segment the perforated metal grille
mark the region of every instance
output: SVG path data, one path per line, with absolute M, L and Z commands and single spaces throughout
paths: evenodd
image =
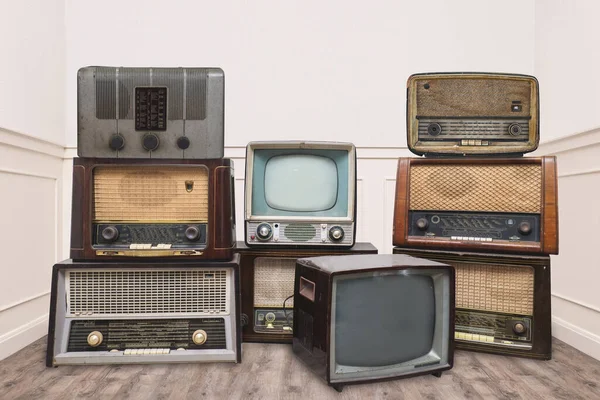
M 524 266 L 506 266 L 483 264 L 458 263 L 452 262 L 456 270 L 456 307 L 477 310 L 507 313 L 515 313 L 523 315 L 533 315 L 534 270 L 530 267 Z
M 94 171 L 94 222 L 115 222 L 119 221 L 136 222 L 193 222 L 208 222 L 208 170 L 205 166 L 181 167 L 157 166 L 150 167 L 134 166 L 124 167 L 96 167 Z
M 410 210 L 443 210 L 540 213 L 541 207 L 541 194 L 542 174 L 541 165 L 445 165 L 415 165 L 410 168 Z
M 139 314 L 174 314 L 178 315 L 191 313 L 198 314 L 223 315 L 229 313 L 227 298 L 230 282 L 230 270 L 193 269 L 180 270 L 125 270 L 121 271 L 99 270 L 67 271 L 67 305 L 70 315 L 116 315 Z
M 295 267 L 296 259 L 259 257 L 255 259 L 254 270 L 254 307 L 282 307 L 284 299 L 294 294 Z M 293 307 L 293 297 L 286 302 L 286 307 Z
M 308 241 L 314 238 L 316 234 L 316 230 L 314 226 L 310 224 L 290 224 L 284 227 L 284 235 L 289 239 L 294 241 L 303 242 Z

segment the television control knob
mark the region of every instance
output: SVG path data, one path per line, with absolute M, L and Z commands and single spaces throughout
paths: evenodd
M 192 337 L 192 341 L 197 345 L 201 345 L 205 343 L 207 339 L 207 335 L 205 331 L 203 330 L 197 330 L 193 333 Z
M 88 345 L 92 347 L 96 347 L 100 345 L 101 344 L 103 340 L 103 336 L 101 332 L 97 331 L 93 331 L 88 335 L 87 340 Z
M 185 233 L 186 238 L 190 241 L 197 241 L 200 237 L 200 230 L 195 226 L 190 226 L 186 228 Z
M 258 225 L 257 230 L 257 238 L 262 241 L 264 241 L 269 240 L 272 236 L 273 233 L 270 225 L 266 223 L 262 223 Z
M 183 150 L 188 149 L 191 143 L 189 138 L 185 136 L 182 136 L 177 139 L 177 146 L 181 149 Z
M 437 123 L 430 123 L 427 128 L 427 131 L 429 135 L 434 136 L 438 136 L 442 131 L 441 125 Z
M 339 226 L 333 226 L 329 231 L 329 237 L 333 242 L 337 242 L 341 241 L 344 237 L 344 230 Z
M 117 240 L 119 236 L 119 232 L 117 228 L 114 226 L 108 226 L 103 229 L 101 234 L 103 239 L 109 242 L 113 242 Z
M 147 150 L 148 151 L 154 151 L 159 147 L 160 143 L 159 137 L 155 134 L 151 133 L 144 135 L 142 141 L 143 148 Z
M 520 125 L 517 123 L 512 123 L 514 124 L 510 124 L 508 128 L 508 133 L 513 136 L 517 136 L 521 134 L 522 133 L 522 129 Z
M 429 223 L 427 219 L 425 218 L 420 218 L 416 221 L 416 225 L 418 229 L 423 231 L 427 229 L 429 225 Z
M 110 137 L 109 142 L 109 147 L 113 150 L 118 151 L 116 150 L 121 150 L 124 146 L 125 142 L 124 137 L 118 134 L 114 134 Z
M 521 222 L 518 227 L 518 231 L 523 235 L 528 235 L 531 233 L 532 227 L 531 229 L 531 225 L 529 222 L 523 221 L 525 222 Z
M 527 329 L 527 328 L 524 323 L 520 322 L 516 322 L 513 326 L 513 331 L 518 335 L 522 335 L 526 333 Z

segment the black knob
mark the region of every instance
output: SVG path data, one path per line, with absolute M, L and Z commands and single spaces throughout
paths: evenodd
M 189 138 L 185 136 L 182 136 L 177 139 L 177 145 L 180 149 L 184 150 L 190 147 L 190 142 Z
M 517 334 L 518 335 L 522 335 L 526 334 L 527 330 L 527 329 L 526 325 L 522 322 L 518 321 L 520 322 L 515 322 L 513 326 L 513 332 Z
M 243 313 L 241 315 L 241 326 L 247 326 L 249 323 L 249 318 L 247 314 Z
M 510 135 L 517 136 L 521 134 L 522 130 L 521 126 L 515 122 L 508 127 L 508 131 Z
M 116 150 L 121 150 L 124 146 L 125 141 L 123 137 L 122 136 L 117 134 L 114 134 L 110 137 L 109 142 L 109 147 L 113 150 L 118 151 Z
M 159 147 L 160 141 L 157 135 L 152 133 L 150 133 L 143 136 L 143 147 L 148 151 L 153 151 L 157 149 Z
M 518 227 L 518 231 L 523 235 L 529 235 L 531 232 L 532 228 L 530 223 L 526 221 L 522 222 L 521 222 Z
M 432 136 L 438 136 L 442 131 L 440 124 L 436 123 L 430 123 L 427 128 L 428 134 Z
M 260 240 L 264 241 L 269 240 L 272 236 L 272 229 L 270 225 L 266 223 L 262 223 L 260 224 L 259 224 L 256 231 L 257 237 Z
M 416 221 L 416 225 L 418 229 L 423 231 L 427 229 L 429 225 L 429 223 L 426 218 L 420 218 Z
M 119 235 L 119 233 L 118 229 L 114 226 L 108 226 L 103 229 L 102 234 L 103 239 L 109 242 L 113 242 L 118 239 Z
M 329 231 L 329 237 L 333 242 L 337 242 L 341 241 L 344 237 L 344 230 L 339 226 L 333 226 Z
M 190 241 L 197 241 L 200 237 L 200 230 L 195 226 L 190 226 L 186 228 L 185 233 L 186 238 Z

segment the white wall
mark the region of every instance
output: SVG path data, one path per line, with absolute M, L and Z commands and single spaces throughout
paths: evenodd
M 556 154 L 558 158 L 559 185 L 560 255 L 552 257 L 552 280 L 553 334 L 561 339 L 600 360 L 600 295 L 598 289 L 600 278 L 600 264 L 597 251 L 600 226 L 600 209 L 598 205 L 600 182 L 600 101 L 597 94 L 600 90 L 600 53 L 600 29 L 597 25 L 597 17 L 600 13 L 600 3 L 592 0 L 537 0 L 535 7 L 536 20 L 535 29 L 535 73 L 540 81 L 541 137 L 543 143 L 540 147 L 538 154 Z
M 47 329 L 51 268 L 54 263 L 65 255 L 62 237 L 62 204 L 65 133 L 65 55 L 64 2 L 60 0 L 19 1 L 2 1 L 0 8 L 0 237 L 0 360 L 47 333 Z

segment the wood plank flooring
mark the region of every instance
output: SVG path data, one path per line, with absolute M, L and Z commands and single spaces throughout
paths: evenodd
M 291 347 L 286 345 L 244 343 L 241 364 L 194 364 L 95 366 L 63 366 L 56 368 L 46 368 L 44 362 L 47 339 L 43 338 L 0 362 L 0 399 L 151 399 L 361 399 L 571 399 L 600 399 L 600 362 L 555 339 L 553 361 L 538 361 L 462 351 L 456 351 L 454 368 L 444 373 L 442 377 L 425 376 L 381 383 L 346 386 L 342 393 L 336 392 L 313 374 L 292 354 Z

